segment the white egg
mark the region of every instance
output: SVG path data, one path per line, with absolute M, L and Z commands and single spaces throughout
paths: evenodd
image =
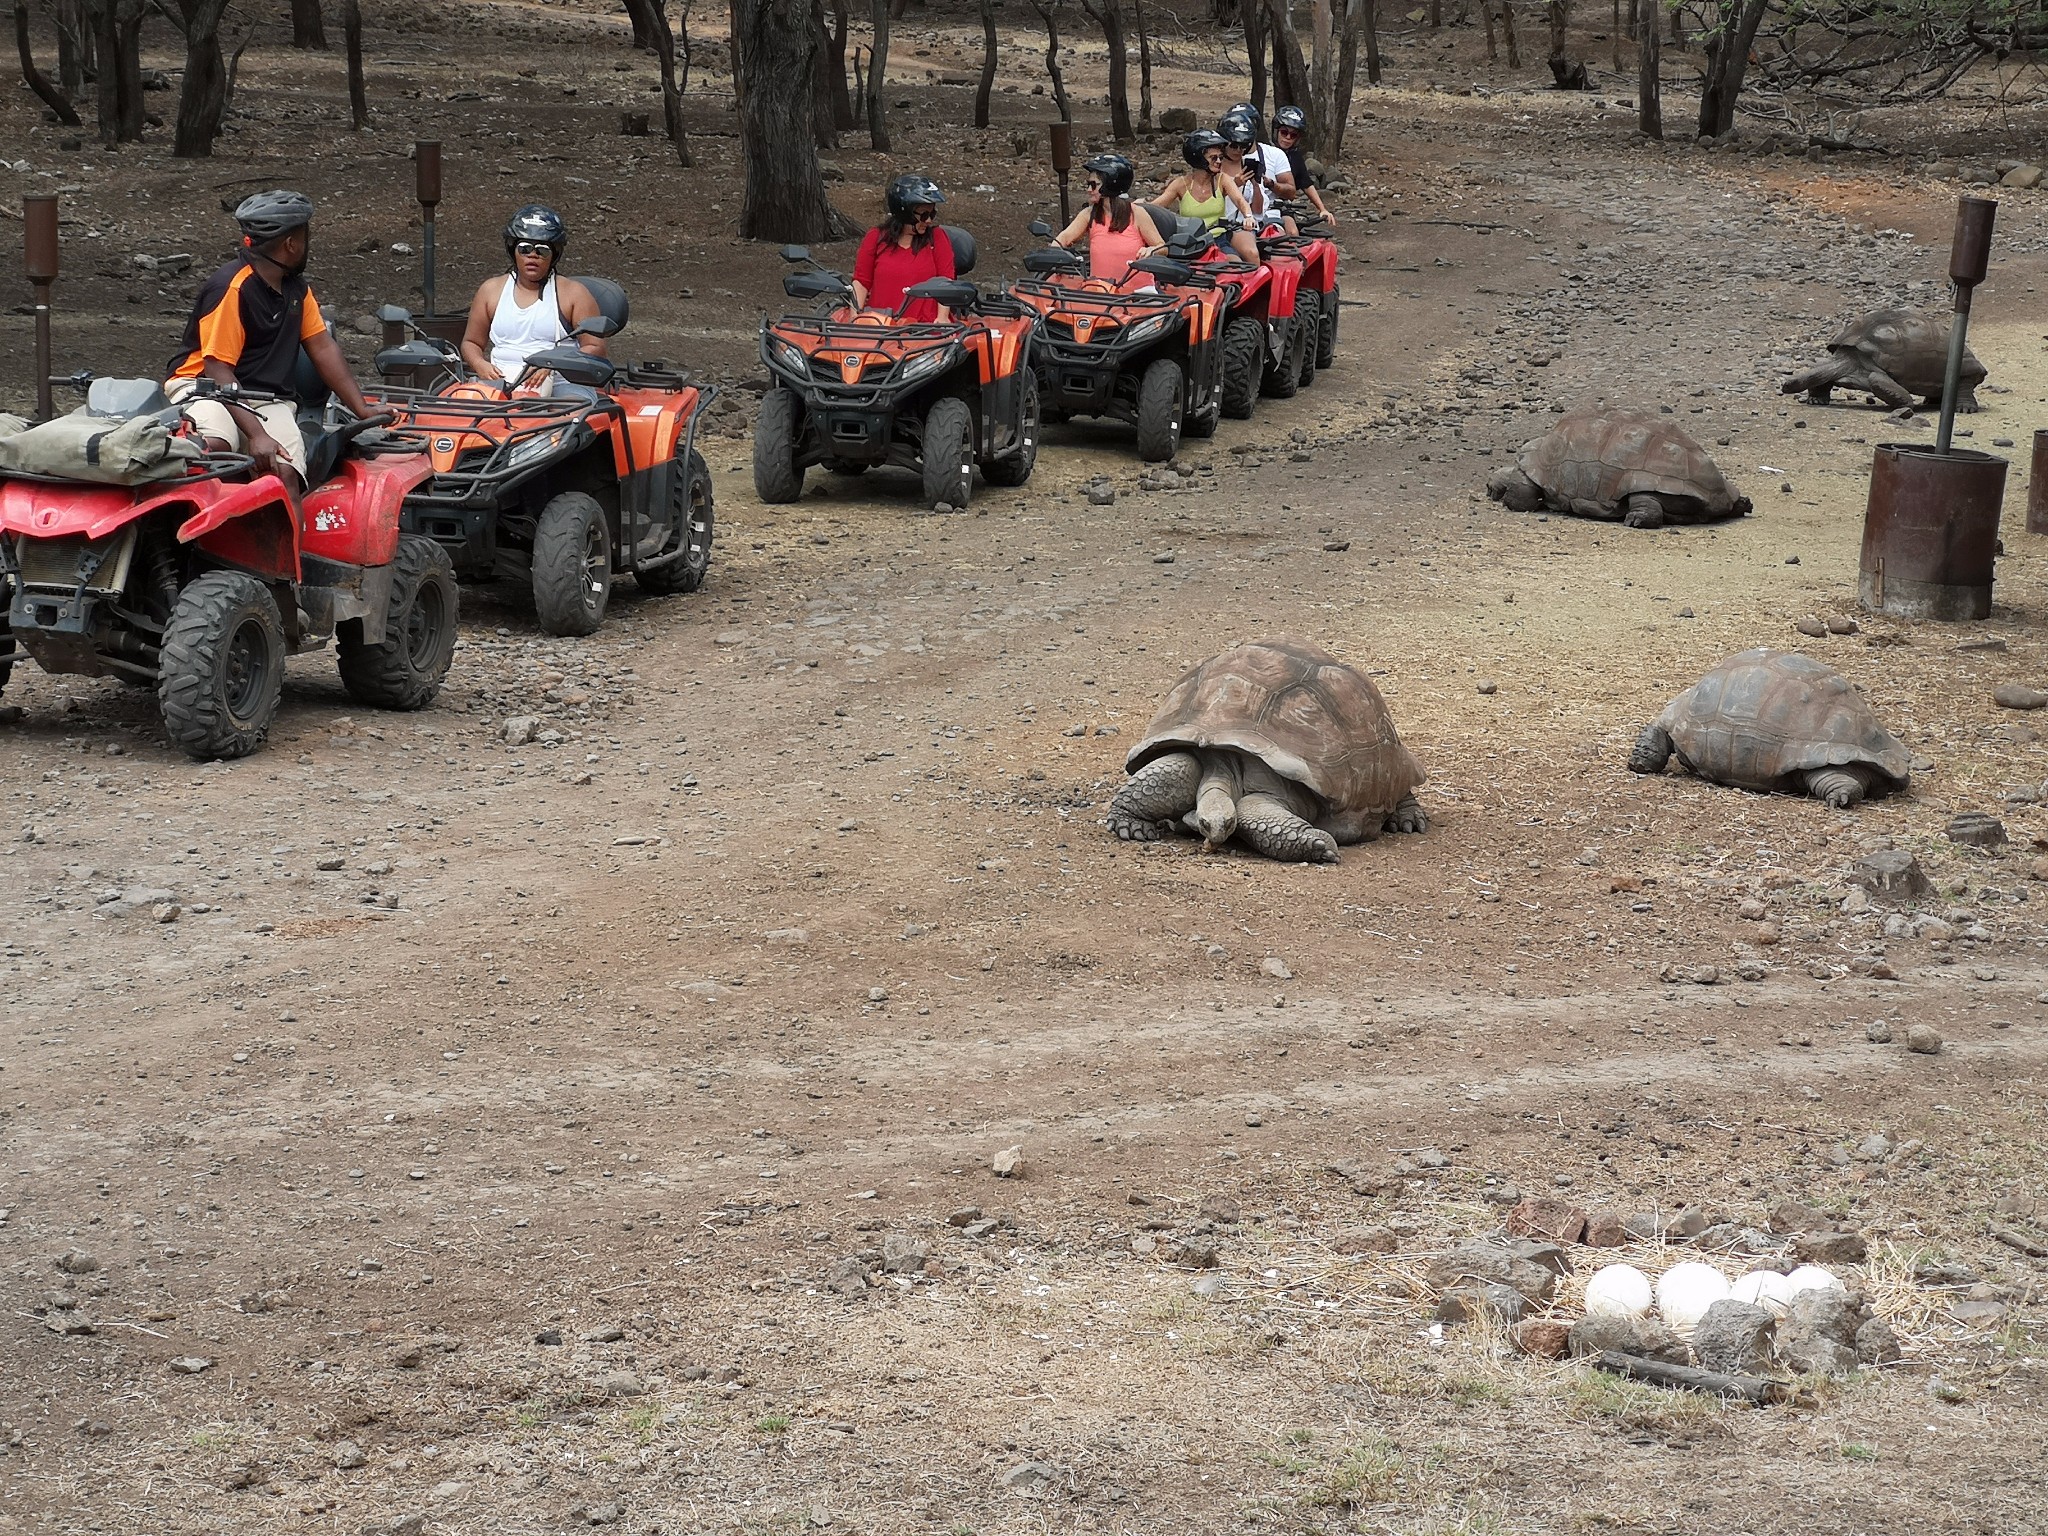
M 1748 1273 L 1736 1280 L 1730 1290 L 1731 1299 L 1762 1307 L 1779 1317 L 1786 1315 L 1792 1294 L 1787 1277 L 1773 1271 L 1761 1270 Z
M 1604 1267 L 1593 1275 L 1587 1285 L 1585 1300 L 1587 1315 L 1646 1316 L 1652 1304 L 1653 1290 L 1649 1277 L 1639 1269 L 1624 1263 Z
M 1824 1267 L 1813 1265 L 1802 1265 L 1786 1276 L 1787 1300 L 1805 1291 L 1830 1288 L 1840 1290 L 1845 1288 L 1840 1279 Z
M 1689 1260 L 1663 1273 L 1657 1284 L 1658 1311 L 1664 1323 L 1681 1337 L 1688 1337 L 1711 1305 L 1730 1296 L 1730 1287 L 1726 1277 L 1711 1265 Z

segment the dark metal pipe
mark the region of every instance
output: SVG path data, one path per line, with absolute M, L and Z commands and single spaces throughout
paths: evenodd
M 442 197 L 442 147 L 440 141 L 417 141 L 415 148 L 416 172 L 416 196 L 422 208 L 423 232 L 422 246 L 425 313 L 429 316 L 436 314 L 436 206 Z
M 1072 125 L 1064 120 L 1050 125 L 1051 160 L 1059 184 L 1062 226 L 1071 221 L 1070 188 L 1069 180 L 1072 163 Z
M 37 384 L 38 420 L 49 420 L 54 414 L 52 383 L 51 287 L 58 276 L 60 262 L 58 200 L 55 194 L 41 194 L 24 197 L 25 267 L 34 295 L 34 365 Z
M 1964 196 L 1959 202 L 1951 252 L 1950 275 L 1955 286 L 1954 310 L 1936 443 L 1937 453 L 1950 453 L 1961 370 L 1974 289 L 1987 276 L 1992 231 L 1998 206 L 1994 200 Z

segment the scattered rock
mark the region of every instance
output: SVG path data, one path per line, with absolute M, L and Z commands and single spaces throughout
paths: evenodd
M 1429 1284 L 1444 1292 L 1471 1283 L 1493 1282 L 1507 1285 L 1532 1302 L 1546 1305 L 1556 1293 L 1559 1277 L 1555 1270 L 1520 1256 L 1505 1246 L 1486 1242 L 1464 1244 L 1434 1260 L 1428 1273 Z
M 1435 1311 L 1436 1319 L 1443 1322 L 1473 1322 L 1496 1318 L 1510 1324 L 1520 1321 L 1528 1305 L 1527 1298 L 1513 1286 L 1493 1281 L 1469 1281 L 1455 1285 L 1442 1296 Z
M 994 1175 L 999 1178 L 1012 1178 L 1020 1176 L 1024 1162 L 1023 1149 L 1021 1145 L 1009 1147 L 998 1152 L 993 1158 L 991 1165 Z
M 1810 638 L 1824 638 L 1828 633 L 1827 627 L 1818 617 L 1806 616 L 1795 621 L 1794 627 L 1797 632 Z
M 1895 1332 L 1883 1318 L 1872 1316 L 1859 1324 L 1854 1337 L 1853 1345 L 1858 1362 L 1865 1365 L 1884 1365 L 1893 1363 L 1903 1358 L 1903 1351 Z
M 1390 1227 L 1380 1226 L 1349 1227 L 1338 1233 L 1332 1243 L 1339 1254 L 1389 1254 L 1399 1251 L 1399 1237 Z
M 1892 1026 L 1886 1021 L 1881 1019 L 1872 1021 L 1866 1027 L 1866 1039 L 1873 1044 L 1887 1044 L 1893 1039 Z
M 1997 818 L 1980 811 L 1966 811 L 1953 818 L 1944 830 L 1949 841 L 1965 846 L 1988 847 L 2003 845 L 2007 839 L 2005 827 Z
M 885 1235 L 883 1246 L 883 1268 L 890 1273 L 916 1273 L 922 1269 L 929 1256 L 929 1245 L 921 1239 L 900 1231 L 892 1231 Z
M 1941 1053 L 1944 1043 L 1942 1035 L 1933 1026 L 1925 1024 L 1914 1024 L 1907 1031 L 1907 1044 L 1909 1051 L 1920 1054 L 1934 1055 Z
M 337 1443 L 333 1450 L 334 1465 L 340 1470 L 351 1470 L 364 1466 L 368 1458 L 363 1446 L 352 1440 L 344 1440 Z
M 1900 849 L 1878 850 L 1858 859 L 1851 871 L 1851 879 L 1872 895 L 1899 902 L 1921 898 L 1931 893 L 1932 885 L 1913 853 Z
M 540 722 L 536 716 L 517 716 L 505 720 L 500 727 L 500 737 L 504 744 L 510 746 L 521 746 L 532 742 L 538 733 Z
M 1264 975 L 1277 980 L 1290 980 L 1294 978 L 1294 973 L 1285 961 L 1277 957 L 1267 957 L 1262 961 L 1261 970 Z
M 1588 1247 L 1620 1247 L 1628 1241 L 1625 1222 L 1619 1212 L 1609 1209 L 1598 1209 L 1587 1215 L 1582 1241 Z
M 1000 1484 L 1007 1491 L 1018 1494 L 1028 1494 L 1058 1482 L 1058 1473 L 1054 1467 L 1042 1461 L 1030 1460 L 1011 1465 L 1000 1476 Z
M 1818 1265 L 1861 1264 L 1867 1256 L 1867 1243 L 1861 1234 L 1853 1231 L 1828 1231 L 1800 1234 L 1794 1239 L 1794 1252 L 1801 1262 Z
M 1569 1351 L 1570 1327 L 1561 1321 L 1548 1318 L 1526 1319 L 1517 1325 L 1513 1334 L 1516 1345 L 1524 1353 L 1540 1359 L 1562 1359 Z
M 582 1337 L 586 1343 L 610 1343 L 623 1341 L 625 1337 L 624 1329 L 616 1324 L 608 1324 L 585 1332 Z
M 1844 1291 L 1829 1287 L 1801 1292 L 1793 1298 L 1777 1334 L 1777 1352 L 1781 1360 L 1795 1371 L 1812 1371 L 1831 1376 L 1847 1375 L 1858 1364 L 1854 1341 L 1863 1320 L 1857 1298 Z
M 1730 1374 L 1755 1375 L 1768 1370 L 1776 1324 L 1774 1314 L 1762 1307 L 1734 1300 L 1715 1301 L 1692 1330 L 1691 1347 L 1702 1368 Z
M 172 1372 L 182 1374 L 198 1374 L 212 1367 L 214 1362 L 211 1358 L 196 1356 L 178 1356 L 168 1361 L 168 1367 Z
M 827 1265 L 821 1276 L 821 1283 L 828 1289 L 846 1296 L 861 1296 L 869 1289 L 867 1265 L 856 1256 L 844 1256 Z
M 1587 1226 L 1587 1213 L 1580 1207 L 1551 1197 L 1535 1196 L 1522 1201 L 1511 1209 L 1507 1218 L 1508 1232 L 1518 1236 L 1543 1238 L 1553 1243 L 1575 1243 L 1581 1241 Z
M 2048 693 L 2018 683 L 2001 683 L 1993 689 L 1993 700 L 1998 706 L 2013 710 L 2036 710 L 2048 705 Z
M 62 1272 L 73 1275 L 89 1275 L 97 1272 L 101 1267 L 98 1257 L 84 1250 L 74 1249 L 61 1254 L 55 1261 L 55 1267 Z

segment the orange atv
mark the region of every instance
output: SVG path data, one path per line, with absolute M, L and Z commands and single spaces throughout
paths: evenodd
M 414 329 L 417 339 L 378 352 L 379 374 L 423 380 L 423 387 L 386 386 L 370 395 L 408 431 L 426 438 L 435 473 L 405 501 L 405 527 L 446 547 L 463 581 L 529 580 L 541 629 L 556 636 L 592 634 L 604 618 L 615 574 L 630 574 L 643 591 L 660 594 L 694 592 L 704 581 L 714 537 L 713 487 L 707 466 L 694 445 L 698 413 L 716 394 L 659 360 L 626 366 L 581 351 L 576 334 L 614 335 L 625 327 L 629 307 L 622 287 L 602 279 L 583 278 L 602 312 L 561 343 L 530 358 L 526 381 L 552 381 L 550 393 L 465 377 L 452 344 Z M 412 325 L 405 311 L 389 305 L 379 315 L 387 324 Z
M 924 501 L 935 508 L 961 510 L 968 504 L 977 463 L 988 483 L 1012 487 L 1027 482 L 1035 462 L 1039 424 L 1038 386 L 1031 364 L 1036 313 L 1004 294 L 986 295 L 961 279 L 928 279 L 909 288 L 905 302 L 932 298 L 954 314 L 948 322 L 911 322 L 889 312 L 853 309 L 847 279 L 815 265 L 804 247 L 787 246 L 782 257 L 811 267 L 785 277 L 786 294 L 827 301 L 821 313 L 763 322 L 762 355 L 773 381 L 764 396 L 754 440 L 755 490 L 766 503 L 789 503 L 800 497 L 806 468 L 817 463 L 836 473 L 856 474 L 875 464 L 920 469 Z M 972 270 L 976 246 L 966 231 L 947 226 L 958 273 Z

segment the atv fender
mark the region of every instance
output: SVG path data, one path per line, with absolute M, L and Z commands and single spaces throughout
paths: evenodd
M 303 546 L 306 554 L 345 565 L 366 567 L 388 565 L 395 555 L 405 497 L 432 474 L 432 463 L 424 454 L 410 453 L 343 458 L 334 475 L 306 495 L 303 501 Z
M 300 573 L 298 536 L 286 487 L 274 473 L 243 484 L 208 483 L 217 493 L 201 503 L 176 531 L 179 543 L 193 544 L 228 565 L 238 567 L 267 580 L 298 581 Z

